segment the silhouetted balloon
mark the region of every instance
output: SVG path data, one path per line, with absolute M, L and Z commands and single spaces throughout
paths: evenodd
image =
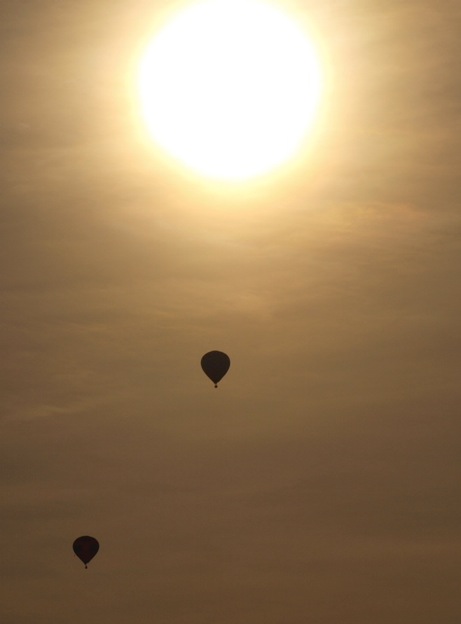
M 90 536 L 81 536 L 75 540 L 73 544 L 73 548 L 74 552 L 81 561 L 85 564 L 85 568 L 87 568 L 87 565 L 91 560 L 97 553 L 99 549 L 99 545 L 98 541 L 94 538 Z
M 227 354 L 219 351 L 210 351 L 201 358 L 201 366 L 206 375 L 214 382 L 216 388 L 219 381 L 222 379 L 229 369 L 230 365 L 230 359 Z

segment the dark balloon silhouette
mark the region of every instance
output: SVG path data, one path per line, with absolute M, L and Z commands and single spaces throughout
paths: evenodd
M 206 375 L 214 382 L 216 389 L 219 381 L 222 379 L 229 369 L 230 365 L 230 359 L 227 354 L 219 351 L 210 351 L 201 358 L 201 366 Z
M 99 545 L 98 541 L 94 538 L 90 536 L 81 536 L 75 540 L 73 544 L 73 548 L 74 552 L 79 559 L 85 564 L 85 568 L 87 568 L 87 565 L 93 558 L 97 553 L 99 549 Z

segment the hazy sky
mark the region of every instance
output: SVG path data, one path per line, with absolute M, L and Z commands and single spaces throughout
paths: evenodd
M 328 60 L 330 89 L 311 149 L 286 173 L 231 192 L 179 170 L 159 155 L 144 136 L 130 83 L 140 50 L 168 3 L 151 0 L 0 0 L 1 142 L 1 376 L 0 621 L 4 624 L 453 624 L 461 622 L 460 581 L 461 557 L 460 437 L 461 295 L 461 86 L 461 7 L 458 0 L 338 0 L 283 3 L 307 16 Z M 200 356 L 213 348 L 228 352 L 232 368 L 216 391 L 200 369 Z M 72 553 L 72 541 L 82 533 L 97 536 L 102 548 L 86 572 Z

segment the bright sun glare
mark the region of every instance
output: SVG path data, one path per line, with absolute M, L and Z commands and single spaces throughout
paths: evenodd
M 257 0 L 205 0 L 188 6 L 174 16 L 152 40 L 142 59 L 139 75 L 139 89 L 142 113 L 154 141 L 176 159 L 191 169 L 209 178 L 225 180 L 244 180 L 266 173 L 290 159 L 296 153 L 313 124 L 321 90 L 321 72 L 315 50 L 307 35 L 296 21 L 271 4 Z

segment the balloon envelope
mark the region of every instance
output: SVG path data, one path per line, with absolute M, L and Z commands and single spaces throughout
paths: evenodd
M 201 366 L 206 375 L 213 381 L 216 388 L 219 381 L 222 379 L 229 369 L 230 365 L 230 359 L 228 355 L 219 351 L 210 351 L 201 357 Z
M 85 565 L 86 568 L 88 562 L 96 555 L 99 549 L 99 545 L 98 541 L 94 538 L 90 536 L 81 536 L 75 540 L 73 544 L 73 548 L 74 552 L 77 556 Z

